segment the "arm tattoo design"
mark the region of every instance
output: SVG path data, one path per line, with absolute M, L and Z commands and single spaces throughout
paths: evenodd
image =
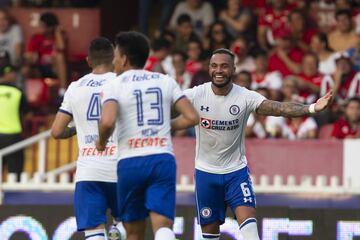
M 258 114 L 262 115 L 273 116 L 294 117 L 299 117 L 310 114 L 309 113 L 309 107 L 310 106 L 295 102 L 282 102 L 267 100 L 266 100 L 261 103 L 256 111 Z

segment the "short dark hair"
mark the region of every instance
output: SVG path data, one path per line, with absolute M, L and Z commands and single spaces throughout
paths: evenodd
M 173 56 L 175 55 L 179 55 L 184 59 L 182 60 L 186 61 L 188 57 L 186 53 L 183 51 L 178 49 L 174 49 L 176 50 L 172 51 L 171 55 Z
M 336 9 L 335 17 L 337 20 L 340 15 L 345 15 L 350 19 L 352 18 L 352 14 L 350 10 L 346 9 L 338 9 L 337 11 Z
M 354 97 L 352 97 L 347 100 L 345 106 L 346 108 L 349 104 L 349 103 L 353 102 L 357 102 L 360 106 L 360 97 L 356 96 Z
M 47 27 L 55 27 L 59 25 L 59 22 L 57 17 L 54 13 L 48 12 L 44 13 L 40 16 L 40 21 L 44 23 Z
M 177 26 L 182 25 L 184 23 L 192 23 L 192 21 L 191 17 L 187 14 L 181 14 L 177 19 L 176 24 L 177 22 Z
M 244 75 L 249 79 L 250 79 L 251 82 L 252 78 L 252 77 L 250 72 L 245 70 L 241 70 L 237 75 Z
M 88 55 L 91 60 L 93 67 L 100 65 L 107 65 L 111 64 L 114 56 L 113 48 L 112 44 L 107 38 L 103 37 L 97 37 L 91 41 L 88 51 Z
M 212 55 L 219 54 L 225 54 L 229 55 L 232 59 L 233 60 L 235 59 L 235 55 L 234 54 L 231 50 L 225 48 L 221 48 L 219 49 L 215 49 L 217 50 L 213 51 Z
M 122 54 L 126 55 L 131 66 L 141 68 L 143 68 L 146 62 L 149 55 L 150 47 L 149 41 L 147 37 L 143 34 L 139 32 L 131 31 L 126 32 L 122 32 L 118 33 L 115 39 L 115 44 L 120 50 Z
M 264 50 L 260 48 L 258 49 L 256 49 L 253 54 L 254 58 L 262 57 L 267 58 L 268 58 L 268 53 Z
M 169 49 L 171 48 L 171 44 L 167 39 L 163 38 L 158 38 L 154 40 L 152 44 L 152 50 L 154 51 L 158 51 L 162 49 Z

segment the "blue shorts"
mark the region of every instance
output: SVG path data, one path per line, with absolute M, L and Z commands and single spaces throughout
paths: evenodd
M 149 214 L 149 212 L 155 212 L 172 220 L 174 219 L 175 213 L 176 181 L 176 164 L 174 156 L 166 153 L 167 154 L 157 154 L 124 159 L 120 160 L 117 167 L 118 179 L 117 191 L 119 211 L 119 220 L 126 222 L 138 221 L 146 218 Z
M 197 206 L 197 213 L 198 221 L 201 225 L 213 223 L 217 221 L 224 223 L 227 205 L 229 206 L 234 214 L 235 207 L 242 206 L 256 207 L 256 201 L 249 173 L 248 167 L 244 168 L 234 172 L 226 174 L 217 174 L 209 173 L 195 169 L 195 186 Z
M 93 228 L 101 224 L 105 224 L 107 220 L 107 209 L 111 209 L 111 213 L 114 218 L 118 220 L 118 212 L 116 196 L 116 183 L 95 181 L 81 181 L 76 183 L 74 204 L 77 226 L 78 231 L 82 231 Z

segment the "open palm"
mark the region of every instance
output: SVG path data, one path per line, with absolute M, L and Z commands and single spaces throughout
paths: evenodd
M 332 97 L 332 91 L 331 89 L 328 93 L 316 101 L 315 108 L 315 112 L 320 112 L 322 111 L 330 105 Z

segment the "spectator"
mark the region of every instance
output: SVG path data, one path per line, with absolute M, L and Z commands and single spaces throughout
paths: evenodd
M 0 107 L 1 111 L 0 120 L 0 149 L 4 148 L 22 140 L 22 130 L 21 119 L 28 110 L 26 98 L 23 92 L 15 86 L 16 75 L 8 61 L 1 56 L 0 63 Z M 8 172 L 17 174 L 17 179 L 20 180 L 20 175 L 23 170 L 24 162 L 24 154 L 22 149 L 15 152 L 4 156 L 4 160 L 3 164 L 7 165 Z
M 219 19 L 224 22 L 227 30 L 233 39 L 239 36 L 245 36 L 248 42 L 256 42 L 256 32 L 255 17 L 253 12 L 250 8 L 242 6 L 241 5 L 239 0 L 227 0 L 226 8 L 221 11 L 220 10 Z
M 324 95 L 331 87 L 333 90 L 333 95 L 341 105 L 347 98 L 360 95 L 360 87 L 359 81 L 360 75 L 353 71 L 351 67 L 351 60 L 347 54 L 342 54 L 338 53 L 336 60 L 336 71 L 331 75 L 325 75 L 321 83 L 320 95 Z
M 170 51 L 171 46 L 170 42 L 163 38 L 158 38 L 160 39 L 155 39 L 152 45 L 152 53 L 147 60 L 146 65 L 145 63 L 144 69 L 155 72 L 165 73 L 164 69 L 163 69 L 161 64 L 163 60 L 167 57 Z
M 64 34 L 59 24 L 57 16 L 52 13 L 48 12 L 44 13 L 40 16 L 40 22 L 41 32 L 31 37 L 28 43 L 26 57 L 28 65 L 29 64 L 36 67 L 36 70 L 40 72 L 41 77 L 58 78 L 60 82 L 61 89 L 59 94 L 63 95 L 67 84 L 67 74 L 65 54 L 66 48 Z
M 213 51 L 220 48 L 228 48 L 230 47 L 231 37 L 227 31 L 223 22 L 219 21 L 217 21 L 211 25 L 209 31 L 207 35 L 204 39 L 203 45 L 206 50 Z
M 185 67 L 186 57 L 185 53 L 184 53 L 180 51 L 175 51 L 171 54 L 172 58 L 172 63 L 174 70 L 174 75 L 169 75 L 174 78 L 182 90 L 189 88 L 191 81 L 192 75 L 188 72 L 187 72 Z
M 349 56 L 350 57 L 352 62 L 352 66 L 353 70 L 357 71 L 358 73 L 360 70 L 360 35 L 358 32 L 357 39 L 357 43 L 355 47 L 353 48 L 348 49 L 347 52 Z
M 282 123 L 286 120 L 282 117 L 279 117 L 259 115 L 255 113 L 251 113 L 247 122 L 247 124 L 245 130 L 245 136 L 251 138 L 255 137 L 261 139 L 271 137 L 276 138 L 281 136 L 281 126 L 284 124 Z M 265 88 L 260 88 L 256 91 L 267 98 L 269 97 L 269 93 L 267 89 Z
M 290 140 L 301 139 L 313 139 L 317 137 L 317 132 L 318 128 L 316 122 L 313 117 L 309 117 L 305 116 L 307 117 L 295 118 L 290 118 L 286 121 L 286 125 L 282 125 L 282 137 Z
M 9 14 L 5 9 L 0 9 L 0 51 L 4 52 L 6 51 L 9 55 L 11 63 L 14 67 L 19 67 L 21 63 L 22 53 L 23 41 L 23 37 L 21 29 L 19 25 L 15 23 Z
M 314 103 L 317 99 L 318 94 L 319 96 L 320 87 L 323 76 L 318 72 L 318 67 L 319 63 L 318 59 L 316 55 L 312 53 L 308 53 L 304 55 L 302 62 L 302 72 L 296 77 L 297 81 L 297 86 L 299 90 L 299 94 L 303 102 L 309 104 Z
M 245 70 L 244 70 L 242 71 L 241 71 L 234 76 L 233 83 L 246 88 L 250 90 L 251 89 L 251 85 L 252 81 L 251 73 Z
M 207 2 L 203 2 L 203 0 L 186 0 L 183 2 L 179 2 L 176 7 L 170 21 L 170 27 L 174 30 L 177 24 L 177 20 L 180 15 L 185 14 L 189 15 L 192 21 L 192 24 L 197 35 L 201 38 L 205 36 L 208 32 L 210 26 L 214 21 L 214 12 L 211 4 Z
M 345 106 L 345 112 L 344 116 L 334 123 L 334 125 L 332 135 L 333 137 L 338 139 L 353 138 L 360 138 L 360 98 L 358 97 L 349 98 Z
M 357 42 L 357 36 L 354 30 L 353 29 L 352 22 L 352 18 L 351 11 L 347 10 L 340 10 L 336 11 L 336 19 L 337 23 L 336 25 L 336 29 L 331 32 L 328 34 L 329 46 L 336 51 L 345 51 L 356 46 Z
M 333 51 L 329 46 L 328 42 L 327 35 L 323 33 L 319 33 L 315 35 L 314 35 L 311 40 L 310 47 L 311 51 L 315 54 L 317 54 L 319 61 L 319 72 L 323 74 L 330 74 L 334 73 L 336 68 L 335 63 L 335 59 L 336 55 Z
M 251 72 L 255 70 L 255 65 L 253 57 L 249 54 L 249 45 L 247 41 L 244 37 L 239 36 L 235 39 L 231 45 L 231 49 L 232 51 L 235 55 L 235 61 L 236 71 L 237 73 L 244 70 Z
M 260 15 L 258 25 L 258 31 L 257 38 L 261 48 L 268 49 L 276 44 L 275 43 L 273 36 L 274 31 L 276 31 L 285 27 L 288 20 L 289 10 L 286 3 L 286 0 L 271 0 L 272 4 L 270 8 L 267 8 L 264 14 Z
M 292 38 L 292 39 L 300 49 L 302 49 L 304 52 L 309 51 L 309 45 L 311 41 L 312 35 L 313 37 L 316 33 L 316 29 L 310 28 L 306 22 L 305 17 L 305 12 L 299 9 L 295 9 L 290 12 L 290 13 L 288 17 L 289 23 L 289 28 L 291 32 Z
M 336 6 L 334 2 L 334 0 L 320 0 L 318 1 L 309 1 L 310 6 L 308 11 L 309 11 L 312 21 L 317 23 L 317 27 L 323 31 L 321 32 L 327 33 L 333 29 L 336 24 L 335 15 Z
M 303 54 L 302 50 L 294 46 L 291 40 L 291 34 L 289 30 L 285 28 L 277 30 L 274 34 L 276 41 L 276 46 L 273 52 L 270 56 L 269 61 L 269 71 L 273 71 L 277 70 L 281 73 L 283 77 L 285 77 L 292 74 L 296 74 L 300 73 L 301 69 L 301 64 L 300 64 L 302 60 Z
M 187 47 L 187 52 L 188 58 L 186 62 L 186 71 L 189 72 L 192 76 L 202 68 L 202 64 L 200 60 L 200 57 L 203 50 L 202 45 L 200 41 L 196 39 L 192 39 L 188 42 Z
M 268 57 L 266 53 L 266 52 L 259 50 L 255 55 L 255 65 L 256 69 L 252 73 L 252 80 L 251 89 L 255 90 L 259 88 L 265 88 L 269 90 L 269 98 L 273 100 L 279 100 L 281 85 L 282 87 L 282 77 L 280 72 L 278 71 L 269 71 L 268 68 Z
M 177 1 L 178 0 L 164 0 L 160 2 L 161 6 L 161 9 L 160 18 L 156 28 L 155 34 L 155 38 L 161 36 L 170 18 Z M 149 13 L 151 8 L 152 0 L 139 0 L 138 3 L 138 13 L 139 11 L 138 18 L 139 30 L 143 33 L 147 35 L 148 35 L 149 26 L 148 25 Z
M 193 29 L 190 16 L 186 14 L 183 14 L 178 17 L 177 21 L 177 25 L 175 33 L 175 48 L 176 50 L 180 50 L 186 52 L 187 48 L 187 44 L 190 40 L 194 39 L 198 39 L 198 38 L 194 32 Z
M 209 74 L 209 65 L 211 54 L 209 51 L 203 51 L 200 56 L 200 60 L 202 64 L 202 69 L 200 69 L 193 77 L 190 86 L 190 88 L 200 85 L 204 83 L 212 81 L 211 80 L 211 78 Z
M 297 79 L 293 76 L 289 76 L 285 78 L 281 89 L 282 101 L 285 102 L 289 102 L 300 101 L 299 97 L 299 93 L 297 85 Z

